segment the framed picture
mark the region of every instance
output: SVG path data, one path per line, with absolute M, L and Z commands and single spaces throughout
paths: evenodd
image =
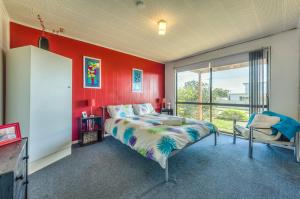
M 1 146 L 21 140 L 21 134 L 20 130 L 19 123 L 13 123 L 11 124 L 1 125 L 0 128 L 0 146 Z
M 83 58 L 83 78 L 84 88 L 91 88 L 100 89 L 101 87 L 101 61 L 102 60 L 94 58 L 85 56 Z
M 132 92 L 142 92 L 143 88 L 143 70 L 133 68 L 132 73 Z
M 82 112 L 82 118 L 87 118 L 87 112 L 83 111 L 85 112 Z

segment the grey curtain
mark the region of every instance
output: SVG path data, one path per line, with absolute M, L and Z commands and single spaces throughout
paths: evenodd
M 270 54 L 270 48 L 264 48 L 255 51 L 249 52 L 249 89 L 250 113 L 260 113 L 264 111 L 264 110 L 268 110 L 269 104 L 269 96 L 268 98 L 269 90 L 269 74 L 270 62 L 269 64 L 270 58 L 269 60 Z

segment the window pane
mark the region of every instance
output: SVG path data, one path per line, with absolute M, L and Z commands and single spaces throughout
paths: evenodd
M 218 106 L 212 106 L 212 123 L 216 125 L 219 129 L 220 130 L 225 132 L 232 133 L 233 131 L 233 120 L 235 119 L 237 120 L 237 124 L 244 126 L 246 126 L 247 122 L 249 118 L 249 108 L 238 107 Z
M 267 105 L 267 95 L 268 90 L 267 86 L 268 79 L 267 79 L 268 77 L 267 64 L 264 64 L 264 66 L 261 74 L 259 75 L 263 76 L 259 78 L 262 79 L 262 82 L 259 83 L 259 86 L 261 90 L 262 94 L 261 98 L 259 100 L 259 104 L 262 105 Z M 266 60 L 265 61 L 266 63 Z
M 213 103 L 239 104 L 249 104 L 249 65 L 247 61 L 243 63 L 234 64 L 223 66 L 213 67 L 212 71 L 212 99 Z
M 177 115 L 181 117 L 197 119 L 197 120 L 201 120 L 210 121 L 210 106 L 206 105 L 199 105 L 181 104 L 177 104 Z
M 209 84 L 209 80 L 210 76 L 209 72 L 209 68 L 202 68 L 204 69 L 200 69 L 191 71 L 178 72 L 177 75 L 177 101 L 180 102 L 200 102 L 198 103 L 204 102 L 208 103 L 210 98 L 209 89 L 210 91 Z

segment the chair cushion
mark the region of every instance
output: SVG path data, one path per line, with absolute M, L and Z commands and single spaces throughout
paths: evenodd
M 279 140 L 282 134 L 279 132 L 275 135 L 269 135 L 259 131 L 255 130 L 253 132 L 253 138 L 260 140 L 274 141 Z M 250 130 L 249 129 L 239 125 L 236 125 L 236 129 L 240 132 L 243 137 L 248 138 L 249 138 L 249 134 Z
M 271 130 L 272 125 L 274 125 L 280 122 L 280 118 L 276 116 L 270 116 L 262 114 L 256 114 L 254 118 L 250 124 L 249 127 L 264 128 L 268 128 L 266 129 L 260 129 L 258 130 L 268 135 L 272 135 L 273 133 L 272 128 Z

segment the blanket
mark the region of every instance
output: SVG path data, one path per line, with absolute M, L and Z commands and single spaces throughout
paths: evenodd
M 273 134 L 274 135 L 275 135 L 279 132 L 281 132 L 284 136 L 290 140 L 294 137 L 295 137 L 296 133 L 299 133 L 300 129 L 300 123 L 294 119 L 290 117 L 280 114 L 270 111 L 265 111 L 261 114 L 264 114 L 270 116 L 275 116 L 280 118 L 280 120 L 278 123 L 271 126 Z M 248 124 L 247 126 L 248 128 L 255 116 L 255 114 L 252 114 L 248 122 Z
M 116 119 L 112 118 L 105 120 L 105 131 L 120 141 L 139 153 L 146 158 L 151 159 L 159 163 L 163 169 L 166 167 L 166 161 L 172 151 L 181 149 L 190 144 L 196 142 L 202 138 L 212 133 L 217 133 L 218 129 L 212 124 L 208 122 L 190 119 L 186 119 L 182 125 L 175 126 L 173 125 L 163 125 L 164 121 L 170 120 L 172 116 L 169 116 L 157 114 L 146 115 Z M 176 120 L 175 116 L 173 120 Z

